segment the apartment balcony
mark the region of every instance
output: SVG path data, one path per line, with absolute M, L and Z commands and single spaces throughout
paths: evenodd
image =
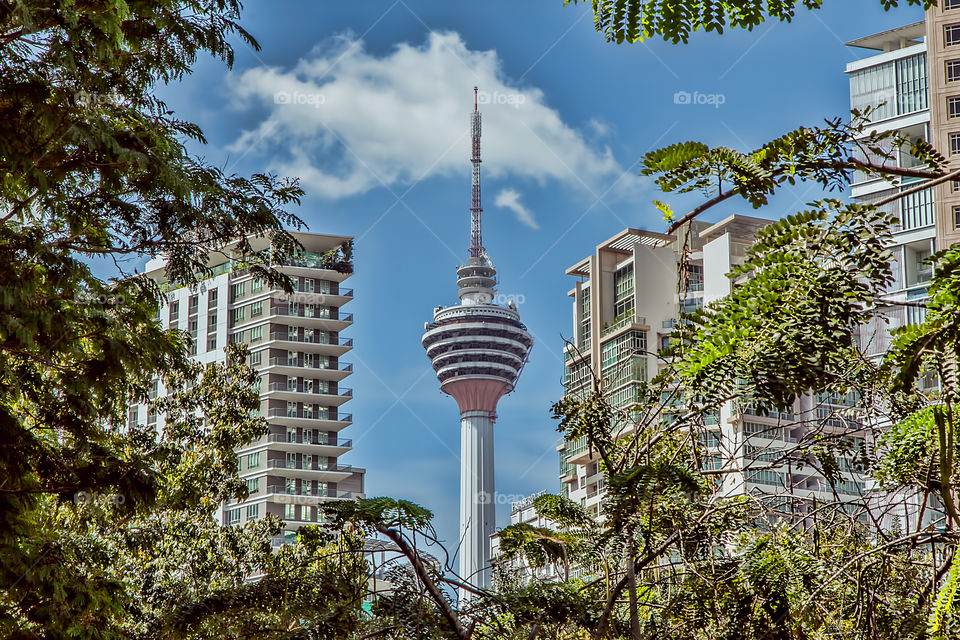
M 273 383 L 268 385 L 267 390 L 261 390 L 261 399 L 269 398 L 290 401 L 306 401 L 305 397 L 324 406 L 341 406 L 353 397 L 353 390 L 348 388 L 341 388 L 334 392 L 322 391 L 318 389 L 307 391 L 295 388 L 291 390 L 286 383 Z
M 332 457 L 338 457 L 352 450 L 352 439 L 329 438 L 325 441 L 315 437 L 310 440 L 306 440 L 301 436 L 294 436 L 290 434 L 268 434 L 249 443 L 237 451 L 241 456 L 254 451 L 266 449 L 284 452 L 295 452 Z
M 327 381 L 341 381 L 353 372 L 353 364 L 341 362 L 335 367 L 321 365 L 320 359 L 314 358 L 312 363 L 305 358 L 300 357 L 291 359 L 287 357 L 276 357 L 269 359 L 266 366 L 261 369 L 261 373 L 274 373 L 297 377 L 312 377 Z
M 292 275 L 317 278 L 338 282 L 342 282 L 353 274 L 352 265 L 343 271 L 323 267 L 324 263 L 321 255 L 315 252 L 305 251 L 298 255 L 288 258 L 283 266 L 279 267 L 279 271 Z
M 298 502 L 294 500 L 288 498 L 299 497 L 336 499 L 352 499 L 364 495 L 356 492 L 327 490 L 321 491 L 314 489 L 296 490 L 290 489 L 284 485 L 268 485 L 266 495 L 273 502 L 288 504 Z
M 289 305 L 275 304 L 270 308 L 269 317 L 276 318 L 298 318 L 297 325 L 310 328 L 317 328 L 329 331 L 342 331 L 353 323 L 353 314 L 340 314 L 335 318 L 307 314 L 302 303 L 297 307 L 292 307 Z
M 266 470 L 279 470 L 283 473 L 277 474 L 286 478 L 308 480 L 317 480 L 327 482 L 340 482 L 348 479 L 353 473 L 353 465 L 330 465 L 325 468 L 304 468 L 300 466 L 291 466 L 286 460 L 266 460 Z
M 334 418 L 323 415 L 312 417 L 307 417 L 300 415 L 288 415 L 287 409 L 270 409 L 265 416 L 270 424 L 280 424 L 293 427 L 295 426 L 337 432 L 349 426 L 352 422 L 352 414 L 341 414 Z
M 611 323 L 604 326 L 601 331 L 601 338 L 618 332 L 627 327 L 637 327 L 645 330 L 649 329 L 646 317 L 637 316 L 632 312 L 620 318 L 616 319 Z
M 340 357 L 354 347 L 352 338 L 346 339 L 332 340 L 324 335 L 324 337 L 314 336 L 312 340 L 305 340 L 296 335 L 283 331 L 269 333 L 268 339 L 250 343 L 251 345 L 272 343 L 276 346 L 289 350 L 293 350 L 302 347 L 309 348 L 309 352 L 321 355 Z

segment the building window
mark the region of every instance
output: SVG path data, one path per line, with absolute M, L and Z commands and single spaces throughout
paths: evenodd
M 251 479 L 244 481 L 249 494 L 251 495 L 259 492 L 259 479 Z
M 287 469 L 297 469 L 296 459 L 297 453 L 287 452 L 285 459 L 285 465 Z
M 297 429 L 293 427 L 288 427 L 286 432 L 287 434 L 287 442 L 297 442 Z
M 954 82 L 960 79 L 960 59 L 946 61 L 945 65 L 946 71 L 946 82 Z
M 264 286 L 264 282 L 261 278 L 257 278 L 252 281 L 251 289 L 252 293 L 258 293 L 262 291 Z
M 303 407 L 303 418 L 311 419 L 314 417 L 313 404 L 305 404 Z
M 177 322 L 179 315 L 179 301 L 175 301 L 170 303 L 169 314 L 169 320 L 171 324 Z
M 133 405 L 129 407 L 128 414 L 128 428 L 134 428 L 137 426 L 139 419 L 139 409 L 138 405 Z
M 897 115 L 903 115 L 928 108 L 927 99 L 927 78 L 926 57 L 924 53 L 897 60 L 895 64 L 896 82 Z
M 227 525 L 234 525 L 240 522 L 241 515 L 241 511 L 239 508 L 227 510 Z
M 198 295 L 190 295 L 188 301 L 188 315 L 194 315 L 198 314 Z
M 287 366 L 298 366 L 298 361 L 297 352 L 293 351 L 288 351 L 287 362 Z
M 949 10 L 956 9 L 960 8 L 960 0 L 943 0 L 943 7 L 942 5 L 943 10 Z
M 250 330 L 250 343 L 258 342 L 262 340 L 263 334 L 263 325 L 255 327 Z
M 263 301 L 259 301 L 251 304 L 251 317 L 257 317 L 263 315 Z
M 260 466 L 260 453 L 258 452 L 256 453 L 248 454 L 247 459 L 247 468 L 250 469 L 256 468 Z
M 615 297 L 614 313 L 615 319 L 615 323 L 629 317 L 632 317 L 634 309 L 634 272 L 633 265 L 629 264 L 617 270 L 614 275 Z
M 214 351 L 217 347 L 217 339 L 216 335 L 212 335 L 208 337 L 207 351 Z
M 314 440 L 313 436 L 314 434 L 313 430 L 309 429 L 305 429 L 303 433 L 303 443 L 314 444 Z
M 944 25 L 944 46 L 952 46 L 960 44 L 960 24 Z
M 264 351 L 260 350 L 252 353 L 251 352 L 250 361 L 251 366 L 261 366 L 262 364 Z
M 960 154 L 960 133 L 952 133 L 949 135 L 950 151 L 950 155 L 955 155 Z
M 308 470 L 313 468 L 313 455 L 303 455 L 302 460 L 302 468 Z
M 953 180 L 952 183 L 952 192 L 955 193 L 960 192 L 960 180 Z
M 285 481 L 285 491 L 287 495 L 296 495 L 296 480 L 288 477 Z
M 315 281 L 309 278 L 304 280 L 304 284 L 302 290 L 307 293 L 314 293 L 315 289 Z
M 242 299 L 246 294 L 246 284 L 244 281 L 243 283 L 232 284 L 232 296 L 234 300 Z
M 287 391 L 292 392 L 297 392 L 297 379 L 291 376 L 287 378 Z
M 934 225 L 934 214 L 933 193 L 933 189 L 923 189 L 925 190 L 904 196 L 901 200 L 901 225 L 904 230 L 914 229 Z
M 218 298 L 218 288 L 213 288 L 208 291 L 208 309 L 214 308 L 217 306 Z
M 951 96 L 947 98 L 947 115 L 948 119 L 960 117 L 960 96 Z
M 236 323 L 244 321 L 246 317 L 246 307 L 241 307 L 233 309 L 232 314 L 232 319 L 234 323 Z
M 248 521 L 257 519 L 259 516 L 259 503 L 254 505 L 248 505 L 246 509 L 246 520 Z
M 297 408 L 297 403 L 288 401 L 286 408 L 286 413 L 287 417 L 298 417 Z
M 579 301 L 579 315 L 580 319 L 579 324 L 578 346 L 582 349 L 588 349 L 590 345 L 590 339 L 591 327 L 590 318 L 591 314 L 589 289 L 585 288 L 581 289 Z
M 289 521 L 293 521 L 297 519 L 296 514 L 296 505 L 290 504 L 286 504 L 284 507 L 284 519 Z
M 954 229 L 960 229 L 960 206 L 953 206 L 952 208 Z
M 313 393 L 314 383 L 313 379 L 308 379 L 303 381 L 303 393 Z

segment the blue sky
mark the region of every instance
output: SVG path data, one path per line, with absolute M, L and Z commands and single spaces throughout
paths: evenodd
M 793 24 L 767 24 L 753 31 L 695 35 L 687 46 L 656 42 L 618 46 L 605 43 L 593 28 L 589 6 L 562 6 L 562 1 L 366 2 L 249 2 L 241 22 L 263 45 L 259 53 L 239 45 L 232 72 L 216 61 L 202 58 L 191 78 L 158 91 L 180 117 L 200 124 L 210 141 L 196 153 L 234 173 L 265 171 L 301 176 L 307 196 L 298 213 L 314 231 L 356 236 L 356 298 L 346 309 L 354 313 L 351 387 L 354 451 L 342 461 L 367 468 L 367 494 L 409 498 L 433 510 L 441 537 L 455 542 L 457 528 L 459 424 L 455 401 L 441 393 L 420 345 L 421 330 L 437 304 L 455 304 L 455 267 L 466 258 L 470 180 L 468 122 L 474 84 L 490 99 L 484 106 L 484 240 L 501 278 L 500 292 L 513 297 L 537 342 L 516 391 L 501 401 L 495 437 L 499 525 L 507 523 L 510 498 L 543 489 L 558 491 L 555 425 L 549 407 L 562 393 L 561 339 L 572 332 L 566 268 L 625 226 L 662 230 L 665 225 L 649 202 L 658 196 L 681 210 L 692 200 L 659 196 L 650 181 L 636 177 L 636 163 L 648 150 L 687 139 L 748 150 L 790 129 L 849 112 L 844 64 L 866 53 L 844 47 L 842 42 L 923 18 L 919 8 L 882 11 L 879 0 L 832 0 L 820 13 L 801 12 Z M 776 218 L 820 195 L 802 188 L 780 197 L 759 215 Z M 736 212 L 755 213 L 735 202 L 705 215 L 709 221 Z M 676 92 L 709 96 L 709 104 L 675 104 Z

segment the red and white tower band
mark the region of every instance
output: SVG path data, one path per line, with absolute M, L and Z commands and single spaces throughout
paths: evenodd
M 461 414 L 461 476 L 459 573 L 463 580 L 479 588 L 490 588 L 491 582 L 489 537 L 495 531 L 495 515 L 493 429 L 499 398 L 512 391 L 527 360 L 533 342 L 512 302 L 505 306 L 495 304 L 496 272 L 482 247 L 480 184 L 480 114 L 477 108 L 477 91 L 475 87 L 475 107 L 471 117 L 473 181 L 471 210 L 471 241 L 468 262 L 457 268 L 459 305 L 435 308 L 433 323 L 426 324 L 422 343 L 441 384 L 441 390 L 456 399 Z

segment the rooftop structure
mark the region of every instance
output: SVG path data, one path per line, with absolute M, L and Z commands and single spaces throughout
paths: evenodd
M 513 390 L 526 361 L 533 342 L 512 302 L 505 307 L 495 304 L 496 273 L 483 248 L 481 239 L 480 166 L 480 114 L 477 108 L 475 87 L 475 109 L 471 116 L 473 180 L 471 212 L 471 242 L 467 264 L 457 268 L 459 305 L 435 308 L 433 323 L 426 323 L 422 343 L 441 384 L 441 390 L 456 399 L 461 415 L 461 455 L 459 572 L 462 579 L 479 588 L 489 588 L 491 581 L 489 538 L 495 527 L 493 433 L 497 405 L 501 397 Z

